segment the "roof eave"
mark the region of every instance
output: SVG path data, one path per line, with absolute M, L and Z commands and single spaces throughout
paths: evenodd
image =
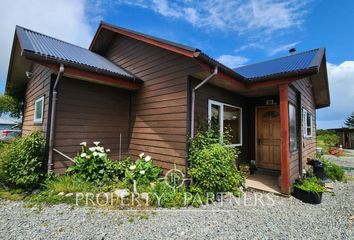
M 140 79 L 135 77 L 131 77 L 127 75 L 120 74 L 112 72 L 102 69 L 96 68 L 86 65 L 80 64 L 62 59 L 59 59 L 34 53 L 35 52 L 31 51 L 24 50 L 22 53 L 23 56 L 29 59 L 33 60 L 42 61 L 50 63 L 54 63 L 58 64 L 63 63 L 64 65 L 83 70 L 99 74 L 105 75 L 107 76 L 120 78 L 126 80 L 137 83 L 139 83 L 143 84 L 143 81 Z
M 284 72 L 276 74 L 268 75 L 264 76 L 247 78 L 248 81 L 251 82 L 261 82 L 271 80 L 283 79 L 292 78 L 297 78 L 299 79 L 311 76 L 318 73 L 319 70 L 318 67 L 309 67 L 311 68 L 304 69 L 297 71 L 288 72 Z

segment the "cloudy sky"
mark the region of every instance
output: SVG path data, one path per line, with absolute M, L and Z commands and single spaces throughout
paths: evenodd
M 285 55 L 290 48 L 296 47 L 297 52 L 319 47 L 327 47 L 327 63 L 331 94 L 331 107 L 319 110 L 317 122 L 319 128 L 341 127 L 346 116 L 354 111 L 354 33 L 353 29 L 354 15 L 354 1 L 340 0 L 336 1 L 324 0 L 249 0 L 209 0 L 201 1 L 181 0 L 177 1 L 157 0 L 97 0 L 0 0 L 0 44 L 1 48 L 0 63 L 0 92 L 4 91 L 10 53 L 14 33 L 15 25 L 23 26 L 76 44 L 84 47 L 88 46 L 98 25 L 101 20 L 195 47 L 201 49 L 213 57 L 231 67 L 235 67 Z

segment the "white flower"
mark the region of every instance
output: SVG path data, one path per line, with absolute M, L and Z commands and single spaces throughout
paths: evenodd
M 80 157 L 84 158 L 85 157 L 88 155 L 85 153 L 81 153 Z
M 104 151 L 104 147 L 96 147 L 97 150 L 103 153 Z
M 97 152 L 93 152 L 93 156 L 98 156 L 98 153 Z
M 100 143 L 101 142 L 97 141 L 92 143 L 94 143 L 94 145 L 98 146 Z
M 90 155 L 86 155 L 86 159 L 90 159 L 92 157 Z
M 87 142 L 81 142 L 80 145 L 86 147 L 87 146 Z
M 147 162 L 151 160 L 151 156 L 146 156 L 145 159 L 146 163 Z
M 136 167 L 136 165 L 132 165 L 128 168 L 131 170 L 134 170 Z
M 91 147 L 88 149 L 92 152 L 95 152 L 96 151 L 96 147 Z
M 101 158 L 105 156 L 105 153 L 98 153 L 99 157 L 101 157 Z
M 111 150 L 110 149 L 106 149 L 106 152 L 110 152 Z
M 141 159 L 144 155 L 144 153 L 141 153 L 139 156 Z
M 138 172 L 142 175 L 146 173 L 144 172 L 146 171 L 142 170 Z

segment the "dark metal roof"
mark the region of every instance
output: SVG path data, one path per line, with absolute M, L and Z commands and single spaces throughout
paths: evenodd
M 283 57 L 270 60 L 233 69 L 236 72 L 240 74 L 249 80 L 254 81 L 261 80 L 274 79 L 282 77 L 292 77 L 299 76 L 307 74 L 315 74 L 318 72 L 324 53 L 324 48 L 319 48 Z
M 86 70 L 100 73 L 113 76 L 121 77 L 129 79 L 136 79 L 132 75 L 119 66 L 110 61 L 104 57 L 89 50 L 54 38 L 28 29 L 16 25 L 16 31 L 22 50 L 22 54 L 30 58 L 37 58 L 42 60 L 46 60 L 63 63 L 67 65 Z

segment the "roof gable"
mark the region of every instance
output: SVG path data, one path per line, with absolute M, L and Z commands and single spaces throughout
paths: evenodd
M 132 75 L 122 68 L 100 55 L 89 50 L 40 33 L 18 26 L 17 25 L 16 31 L 22 50 L 22 54 L 28 58 L 62 63 L 87 70 L 113 76 L 119 76 L 127 78 L 134 78 Z

